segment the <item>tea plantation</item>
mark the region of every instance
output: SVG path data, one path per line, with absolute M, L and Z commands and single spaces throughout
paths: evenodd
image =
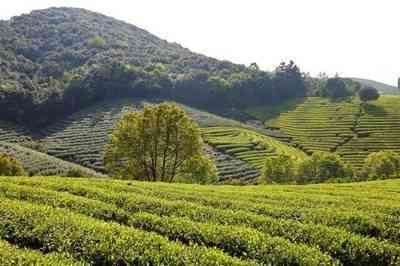
M 70 176 L 77 173 L 80 175 L 96 177 L 101 177 L 103 175 L 91 169 L 82 166 L 78 164 L 68 162 L 46 154 L 15 144 L 0 141 L 0 153 L 5 154 L 14 158 L 18 159 L 22 164 L 26 172 L 30 175 L 55 175 Z
M 338 265 L 400 265 L 400 233 L 399 222 L 400 182 L 396 180 L 347 184 L 331 184 L 300 186 L 209 186 L 121 181 L 98 179 L 43 177 L 1 177 L 0 182 L 0 261 L 4 265 L 21 265 L 21 259 L 32 263 L 23 265 L 93 265 Z
M 294 110 L 283 113 L 276 119 L 266 122 L 267 126 L 277 127 L 290 136 L 293 143 L 307 153 L 315 151 L 328 151 L 337 153 L 355 168 L 360 168 L 368 154 L 382 150 L 392 150 L 398 152 L 400 151 L 399 141 L 400 133 L 400 96 L 382 96 L 377 100 L 363 105 L 357 100 L 332 102 L 331 100 L 315 97 L 307 98 L 304 103 L 299 104 Z
M 94 176 L 99 174 L 93 171 L 104 172 L 103 157 L 104 149 L 109 140 L 109 136 L 115 124 L 126 111 L 137 110 L 150 101 L 137 98 L 124 98 L 99 103 L 84 109 L 42 129 L 33 132 L 23 127 L 0 121 L 0 141 L 8 142 L 0 145 L 0 152 L 4 152 L 21 160 L 24 166 L 31 175 L 65 175 L 65 171 L 73 166 L 83 165 L 81 170 L 87 175 Z M 220 182 L 238 181 L 240 183 L 252 183 L 259 174 L 258 170 L 246 162 L 226 154 L 217 151 L 210 148 L 205 148 L 214 159 L 219 170 Z M 187 106 L 182 105 L 188 114 L 202 127 L 210 127 L 221 126 L 243 128 L 261 131 L 265 134 L 275 135 L 276 133 L 265 130 L 257 129 L 234 120 L 225 118 Z M 33 150 L 31 148 L 40 148 L 41 154 Z M 25 149 L 18 155 L 16 149 Z M 19 146 L 11 145 L 11 143 L 20 144 Z M 150 102 L 157 102 L 157 99 Z
M 274 157 L 278 154 L 286 154 L 298 159 L 303 159 L 306 155 L 301 151 L 284 143 L 283 143 L 272 137 L 261 134 L 253 130 L 249 130 L 244 128 L 230 127 L 208 127 L 202 129 L 203 137 L 205 142 L 215 147 L 217 150 L 230 155 L 238 159 L 246 162 L 258 169 L 262 168 L 266 157 L 270 156 Z

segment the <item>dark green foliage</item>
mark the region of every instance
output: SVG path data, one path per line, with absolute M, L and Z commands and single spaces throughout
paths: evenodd
M 335 78 L 329 78 L 327 81 L 325 86 L 322 90 L 320 94 L 323 97 L 327 97 L 333 99 L 342 99 L 348 97 L 352 95 L 352 92 L 348 90 L 348 89 L 344 80 L 338 77 L 333 77 Z
M 375 100 L 377 100 L 380 96 L 379 92 L 373 87 L 368 86 L 361 89 L 360 90 L 358 93 L 360 100 L 364 102 Z
M 306 89 L 303 77 L 297 65 L 292 61 L 287 64 L 283 61 L 275 71 L 275 76 L 273 82 L 276 92 L 281 99 L 291 98 L 295 96 L 300 97 L 304 97 L 306 94 Z
M 21 122 L 35 126 L 46 124 L 60 117 L 100 100 L 124 96 L 152 96 L 172 98 L 199 106 L 214 107 L 239 107 L 278 102 L 287 98 L 305 96 L 305 88 L 302 75 L 298 67 L 292 61 L 288 64 L 282 63 L 277 69 L 275 75 L 260 71 L 256 64 L 247 67 L 193 53 L 177 44 L 166 42 L 147 32 L 132 25 L 95 13 L 80 9 L 66 8 L 52 8 L 44 10 L 36 11 L 0 23 L 0 104 L 1 112 L 0 119 Z

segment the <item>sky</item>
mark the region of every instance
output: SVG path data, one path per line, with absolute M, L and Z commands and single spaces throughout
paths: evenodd
M 232 0 L 167 0 L 52 0 L 11 0 L 3 2 L 0 12 L 0 19 L 5 19 L 35 10 L 56 6 L 79 7 L 102 13 L 133 24 L 171 42 L 176 42 L 196 52 L 217 58 L 247 65 L 255 61 L 261 69 L 271 71 L 282 61 L 294 60 L 303 71 L 315 76 L 322 71 L 333 77 L 336 73 L 344 77 L 356 77 L 372 79 L 397 86 L 397 79 L 400 75 L 400 0 L 394 0 Z

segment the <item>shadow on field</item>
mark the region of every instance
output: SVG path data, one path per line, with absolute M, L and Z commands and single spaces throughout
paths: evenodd
M 387 113 L 385 109 L 381 106 L 378 106 L 374 104 L 366 103 L 364 106 L 364 111 L 367 115 L 374 116 L 385 116 Z

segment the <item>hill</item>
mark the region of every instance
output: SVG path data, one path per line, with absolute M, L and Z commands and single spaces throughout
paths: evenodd
M 29 175 L 34 176 L 50 176 L 54 175 L 69 176 L 74 175 L 90 177 L 100 177 L 105 176 L 91 169 L 83 167 L 81 165 L 68 162 L 46 154 L 15 144 L 0 141 L 0 153 L 6 154 L 15 158 L 19 160 L 22 164 L 25 170 Z
M 34 131 L 5 122 L 1 122 L 0 140 L 19 144 L 29 148 L 33 148 L 51 156 L 89 168 L 104 173 L 103 155 L 114 125 L 126 111 L 139 110 L 145 103 L 155 103 L 159 100 L 136 98 L 123 98 L 100 102 L 84 109 L 39 130 Z M 266 156 L 273 156 L 280 153 L 288 153 L 299 154 L 303 152 L 288 146 L 284 141 L 288 139 L 283 135 L 276 132 L 258 128 L 225 118 L 181 104 L 188 114 L 204 129 L 203 136 L 210 144 L 205 146 L 205 150 L 215 161 L 218 169 L 220 182 L 255 183 L 260 174 L 259 169 Z M 252 154 L 253 161 L 250 157 L 242 157 L 246 154 L 232 153 L 216 146 L 214 141 L 209 141 L 210 133 L 217 129 L 227 132 L 227 138 L 232 130 L 241 131 L 251 135 L 245 141 L 251 143 L 253 137 L 260 142 L 259 147 L 252 153 L 250 148 L 248 155 Z M 258 164 L 252 163 L 256 157 Z M 50 172 L 56 174 L 62 175 L 64 173 Z M 41 165 L 46 164 L 42 161 Z M 38 173 L 44 175 L 44 172 Z
M 400 251 L 399 246 L 400 236 L 397 219 L 400 185 L 399 181 L 388 181 L 335 185 L 233 187 L 229 186 L 207 186 L 103 180 L 98 179 L 38 178 L 11 177 L 0 179 L 0 240 L 0 261 L 10 260 L 10 254 L 24 254 L 30 259 L 70 261 L 70 265 L 82 263 L 93 265 L 246 265 L 395 265 L 399 263 Z
M 289 98 L 304 95 L 306 88 L 299 68 L 292 62 L 280 65 L 274 74 L 261 71 L 256 64 L 247 67 L 226 61 L 222 61 L 192 52 L 175 43 L 169 43 L 136 26 L 88 10 L 72 8 L 50 8 L 15 17 L 7 21 L 0 21 L 0 109 L 0 120 L 11 121 L 34 128 L 41 127 L 97 102 L 113 98 L 128 97 L 159 97 L 172 99 L 195 106 L 211 108 L 222 107 L 230 108 L 262 103 L 279 101 L 283 98 Z
M 400 90 L 397 87 L 380 82 L 372 80 L 367 79 L 355 78 L 349 78 L 355 81 L 360 83 L 363 86 L 371 86 L 377 89 L 380 93 L 380 94 L 387 95 L 396 95 L 400 94 Z
M 399 140 L 400 132 L 400 110 L 398 107 L 400 103 L 400 96 L 381 96 L 378 100 L 368 103 L 365 108 L 362 108 L 358 100 L 335 102 L 323 98 L 313 97 L 308 98 L 303 102 L 276 118 L 267 122 L 267 126 L 277 127 L 292 138 L 292 142 L 299 148 L 308 153 L 315 151 L 324 151 L 335 152 L 345 159 L 345 161 L 357 168 L 361 167 L 365 158 L 372 152 L 383 150 L 392 150 L 396 152 L 400 152 L 400 144 Z

